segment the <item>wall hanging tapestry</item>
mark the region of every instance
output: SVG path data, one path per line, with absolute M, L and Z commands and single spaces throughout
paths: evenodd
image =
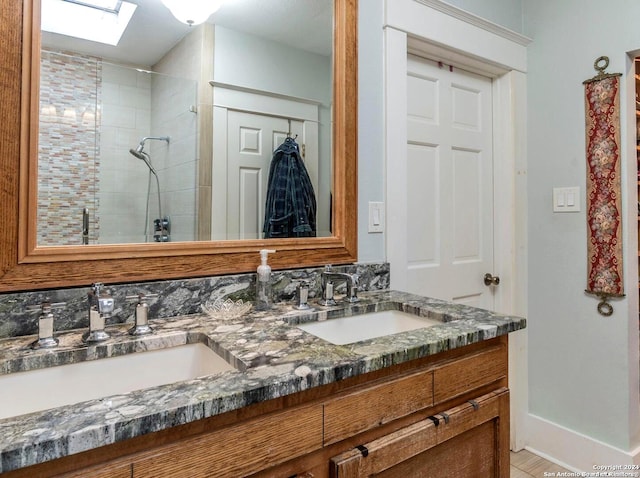
M 620 152 L 619 73 L 611 74 L 604 72 L 610 62 L 607 56 L 596 59 L 593 67 L 599 72 L 596 76 L 583 82 L 585 87 L 586 140 L 587 182 L 588 272 L 586 292 L 597 296 L 600 300 L 597 309 L 600 314 L 607 316 L 613 314 L 613 306 L 608 302 L 612 297 L 624 297 L 623 275 L 621 207 Z

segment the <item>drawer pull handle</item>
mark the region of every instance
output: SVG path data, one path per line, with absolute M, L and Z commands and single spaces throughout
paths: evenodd
M 473 407 L 475 412 L 476 411 L 480 408 L 480 406 L 476 400 L 468 400 L 468 401 Z
M 445 424 L 448 424 L 450 420 L 450 419 L 449 415 L 445 412 L 441 412 L 440 415 L 443 417 Z
M 437 417 L 432 415 L 427 417 L 429 419 L 434 423 L 436 427 L 439 426 L 440 421 Z
M 362 456 L 366 458 L 368 456 L 369 452 L 369 450 L 363 445 L 358 445 L 356 448 L 361 452 Z

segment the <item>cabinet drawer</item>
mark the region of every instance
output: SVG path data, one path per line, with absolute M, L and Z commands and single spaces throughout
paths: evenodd
M 471 391 L 480 387 L 491 384 L 507 377 L 507 350 L 505 346 L 499 345 L 487 350 L 470 356 L 457 359 L 434 370 L 434 404 L 439 403 Z
M 168 446 L 159 448 L 152 453 L 134 461 L 134 478 L 167 476 L 178 478 L 214 477 L 219 478 L 245 476 L 317 449 L 322 446 L 322 406 L 318 404 L 272 414 L 258 418 L 194 438 L 187 439 Z
M 331 400 L 324 403 L 324 446 L 328 445 L 425 408 L 433 405 L 433 375 L 431 371 L 422 371 L 390 382 L 384 383 Z
M 345 452 L 332 458 L 330 464 L 332 475 L 344 478 L 391 477 L 434 478 L 443 476 L 445 469 L 447 476 L 474 478 L 478 476 L 507 478 L 509 474 L 508 419 L 509 409 L 508 405 L 509 395 L 507 388 L 502 388 L 461 405 Z

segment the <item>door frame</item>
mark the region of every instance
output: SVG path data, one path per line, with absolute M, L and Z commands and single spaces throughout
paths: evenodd
M 415 54 L 493 78 L 494 138 L 494 271 L 503 280 L 496 294 L 496 311 L 525 316 L 527 309 L 526 134 L 526 48 L 530 39 L 438 0 L 384 0 L 385 111 L 385 198 L 399 202 L 398 210 L 406 212 L 406 201 L 402 182 L 406 175 L 406 165 L 391 161 L 405 152 L 407 143 L 407 54 Z M 526 443 L 526 422 L 528 410 L 527 329 L 509 335 L 509 381 L 511 389 L 511 449 L 521 450 Z M 393 272 L 395 264 L 407 264 L 406 249 L 392 246 L 400 244 L 407 220 L 406 214 L 387 214 L 385 246 L 387 259 Z M 401 290 L 406 289 L 406 277 L 391 273 L 391 288 Z

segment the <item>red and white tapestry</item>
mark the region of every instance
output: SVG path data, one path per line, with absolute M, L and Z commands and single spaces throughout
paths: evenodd
M 620 150 L 619 75 L 603 75 L 602 79 L 596 78 L 585 83 L 587 186 L 588 263 L 587 292 L 602 296 L 620 296 L 624 294 L 623 279 L 621 205 Z

